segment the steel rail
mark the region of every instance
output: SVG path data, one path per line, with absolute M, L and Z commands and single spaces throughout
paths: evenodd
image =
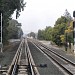
M 51 52 L 55 54 L 65 60 L 69 62 L 73 65 L 75 66 L 75 63 L 61 55 L 54 51 L 53 50 L 55 49 L 51 49 L 45 45 L 40 42 L 36 41 L 36 43 L 35 42 L 35 40 L 33 40 L 34 43 L 37 44 L 35 43 L 40 44 L 38 45 L 42 46 L 47 49 Z
M 52 60 L 54 60 L 58 65 L 61 66 L 67 73 L 69 73 L 70 75 L 75 75 L 73 73 L 66 68 L 55 59 L 48 52 L 44 51 L 39 45 L 33 42 L 30 42 L 33 43 L 38 49 L 41 49 L 48 57 L 52 58 Z M 72 63 L 64 59 L 66 61 L 72 64 L 74 66 L 74 64 L 71 63 Z M 56 56 L 57 54 L 54 53 Z M 45 46 L 44 48 L 46 48 L 48 50 Z M 60 55 L 59 57 L 61 57 Z M 53 53 L 53 52 L 52 52 Z
M 15 75 L 16 70 L 18 63 L 17 65 L 19 57 L 19 56 L 22 49 L 22 46 L 24 42 L 23 43 L 24 39 L 23 39 L 20 44 L 18 49 L 15 55 L 15 57 L 14 57 L 12 62 L 11 65 L 10 65 L 6 75 Z
M 61 55 L 56 52 L 53 51 L 53 48 L 52 50 L 48 47 L 45 45 L 40 43 L 41 47 L 42 46 L 53 53 L 65 60 L 71 63 L 71 64 L 75 66 L 75 63 Z
M 26 53 L 27 52 L 28 61 L 30 66 L 31 74 L 32 75 L 40 75 L 36 67 L 34 67 L 35 64 L 33 59 L 28 45 L 27 40 L 26 41 L 27 49 Z
M 30 69 L 30 74 L 33 75 L 41 75 L 39 73 L 33 65 L 34 65 L 34 63 L 30 50 L 26 39 L 23 39 L 20 44 L 15 55 L 11 64 L 9 67 L 8 71 L 7 69 L 7 74 L 5 75 L 15 75 L 16 73 L 17 68 L 18 70 L 18 65 L 20 62 L 23 48 L 23 45 L 25 45 L 26 53 L 27 55 L 28 65 Z

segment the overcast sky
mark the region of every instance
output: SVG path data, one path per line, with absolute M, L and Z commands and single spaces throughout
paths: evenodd
M 27 2 L 26 6 L 23 12 L 19 13 L 21 14 L 19 18 L 18 19 L 17 18 L 18 22 L 22 23 L 22 27 L 23 31 L 25 34 L 31 32 L 31 31 L 34 32 L 38 32 L 38 29 L 43 29 L 47 26 L 52 26 L 53 27 L 55 23 L 56 20 L 60 17 L 62 16 L 60 15 L 63 15 L 66 9 L 68 10 L 72 17 L 73 12 L 75 9 L 75 0 L 25 0 L 25 2 Z M 15 18 L 15 13 L 13 16 L 14 20 Z

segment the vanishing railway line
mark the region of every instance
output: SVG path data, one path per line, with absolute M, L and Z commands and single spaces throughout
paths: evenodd
M 2 70 L 6 72 L 6 74 L 0 74 L 3 75 L 51 75 L 51 73 L 54 72 L 50 70 L 53 68 L 50 68 L 51 66 L 55 69 L 52 69 L 55 71 L 54 75 L 61 75 L 59 74 L 64 75 L 75 75 L 75 63 L 61 55 L 51 49 L 43 44 L 35 40 L 27 39 L 23 39 L 21 42 L 15 55 L 12 62 L 7 71 L 6 70 Z M 53 63 L 56 63 L 59 67 L 56 68 L 55 66 L 53 67 Z M 47 69 L 48 70 L 48 74 L 43 74 L 42 72 L 46 73 Z M 39 63 L 42 62 L 43 59 L 43 63 L 45 63 L 47 60 L 47 62 L 48 63 L 44 64 Z M 39 64 L 38 65 L 33 62 L 36 62 L 37 61 Z M 36 61 L 32 58 L 35 57 Z M 52 60 L 53 62 L 51 63 L 50 61 Z M 36 54 L 33 56 L 31 55 Z M 38 60 L 39 57 L 40 61 Z M 44 67 L 48 67 L 46 68 L 45 69 Z M 42 67 L 44 68 L 40 68 L 41 67 Z M 48 61 L 47 59 L 48 57 Z M 60 68 L 60 72 L 59 70 Z M 51 65 L 48 65 L 49 64 Z M 42 71 L 39 71 L 40 70 Z M 60 73 L 57 73 L 58 72 Z M 56 73 L 58 74 L 55 74 Z
M 30 40 L 31 42 L 32 43 L 41 51 L 45 54 L 47 55 L 45 56 L 48 56 L 50 58 L 56 63 L 66 72 L 70 75 L 75 75 L 75 63 L 66 58 L 59 54 L 55 52 L 54 51 L 43 44 L 39 43 L 38 41 Z
M 37 69 L 34 67 L 32 66 L 35 65 L 32 57 L 27 43 L 27 40 L 23 39 L 21 42 L 17 51 L 11 64 L 9 67 L 9 68 L 6 73 L 7 74 L 0 74 L 3 75 L 39 75 Z

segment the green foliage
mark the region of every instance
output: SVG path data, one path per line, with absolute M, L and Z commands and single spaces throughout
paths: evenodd
M 72 19 L 71 15 L 70 14 L 66 8 L 64 15 L 68 20 L 69 21 L 73 20 Z
M 40 40 L 44 40 L 45 38 L 45 31 L 43 30 L 38 30 L 38 39 Z
M 35 38 L 36 34 L 33 32 L 31 32 L 27 35 L 30 37 L 31 37 Z
M 60 37 L 62 34 L 63 36 L 66 28 L 66 24 L 64 23 L 62 23 L 57 25 L 53 28 L 52 37 L 52 41 L 56 43 L 58 45 L 62 45 L 62 42 Z
M 8 39 L 12 39 L 13 37 L 13 39 L 18 38 L 18 27 L 15 25 L 19 23 L 18 22 L 14 20 L 10 20 L 9 22 L 9 26 L 7 27 L 8 33 Z
M 51 33 L 52 35 L 52 27 L 49 26 L 44 29 L 46 30 L 39 30 L 38 33 L 38 39 L 43 40 L 51 40 L 52 38 Z
M 16 18 L 19 17 L 19 11 L 20 13 L 23 9 L 24 11 L 24 7 L 26 3 L 24 3 L 24 0 L 0 0 L 0 11 L 2 11 L 4 16 L 6 17 L 7 15 L 7 18 L 11 16 L 16 9 Z
M 10 20 L 9 22 L 9 26 L 7 27 L 8 33 L 8 34 L 7 38 L 10 39 L 14 39 L 21 38 L 21 35 L 23 35 L 23 33 L 22 29 L 18 27 L 18 23 L 19 24 L 16 20 Z
M 54 26 L 59 25 L 57 24 L 67 23 L 68 21 L 68 19 L 64 16 L 60 16 L 62 17 L 58 18 Z
M 73 36 L 73 21 L 70 21 L 69 26 L 67 26 L 67 30 L 66 28 L 64 35 L 66 36 L 65 41 L 67 41 L 69 44 L 70 49 L 71 47 L 71 43 L 74 43 Z M 67 33 L 67 37 L 66 35 Z M 67 38 L 67 39 L 66 40 L 66 38 Z
M 4 44 L 7 40 L 8 35 L 8 31 L 7 28 L 9 24 L 9 20 L 11 19 L 11 15 L 15 12 L 13 11 L 16 11 L 16 18 L 18 18 L 20 14 L 21 11 L 24 10 L 25 4 L 27 3 L 24 3 L 24 0 L 0 0 L 0 10 L 3 14 L 3 42 Z
M 67 24 L 68 20 L 63 16 L 60 17 L 62 18 L 58 18 L 56 22 L 54 27 L 53 28 L 51 27 L 50 26 L 45 28 L 45 30 L 39 30 L 38 33 L 38 39 L 49 40 L 53 41 L 54 42 L 58 45 L 62 45 L 61 37 L 59 36 L 64 35 L 65 29 L 67 28 Z
M 69 37 L 72 35 L 69 36 L 68 34 L 66 39 L 65 29 L 66 31 L 69 26 L 71 21 L 72 20 L 70 15 L 68 11 L 65 11 L 65 16 L 61 16 L 61 18 L 58 18 L 53 29 L 54 29 L 53 32 L 52 38 L 53 36 L 52 41 L 54 42 L 58 45 L 61 45 L 65 43 L 66 41 L 67 38 L 67 43 L 68 41 L 69 40 L 73 39 Z M 70 31 L 70 30 L 69 29 L 69 31 Z M 54 33 L 54 31 L 55 31 L 55 32 Z
M 64 16 L 62 16 L 61 17 L 57 19 L 57 21 L 55 22 L 55 24 L 53 28 L 52 27 L 46 27 L 45 30 L 40 30 L 38 31 L 38 39 L 43 39 L 43 40 L 50 40 L 56 43 L 58 45 L 60 46 L 60 45 L 63 45 L 65 42 L 67 43 L 68 41 L 71 44 L 71 42 L 73 42 L 73 23 L 72 23 L 72 18 L 69 12 L 66 9 L 64 14 Z M 66 34 L 66 33 L 68 33 Z M 67 35 L 67 36 L 66 36 Z
M 52 40 L 52 35 L 51 37 L 52 33 L 52 27 L 48 26 L 47 28 L 46 26 L 45 33 L 45 40 Z
M 60 37 L 63 44 L 65 41 L 65 35 L 61 35 Z

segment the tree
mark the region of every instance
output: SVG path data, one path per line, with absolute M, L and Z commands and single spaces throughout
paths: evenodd
M 58 45 L 62 45 L 63 44 L 61 40 L 61 37 L 59 36 L 64 35 L 65 29 L 67 29 L 67 27 L 68 19 L 66 17 L 62 16 L 60 18 L 59 17 L 55 23 L 52 34 L 52 41 L 56 43 Z
M 66 9 L 64 16 L 61 16 L 60 18 L 57 19 L 57 21 L 55 22 L 55 24 L 53 28 L 49 26 L 49 27 L 46 27 L 44 30 L 40 30 L 38 31 L 38 39 L 51 40 L 56 43 L 55 43 L 60 46 L 60 45 L 63 45 L 65 42 L 67 43 L 68 41 L 71 44 L 71 42 L 73 42 L 73 23 L 72 23 L 72 18 L 70 14 Z M 66 33 L 68 33 L 66 34 Z M 67 31 L 67 32 L 66 31 Z M 67 41 L 66 41 L 67 40 Z
M 63 43 L 64 44 L 65 42 L 71 42 L 72 41 L 72 33 L 69 32 L 73 31 L 71 30 L 72 29 L 72 25 L 70 25 L 70 23 L 72 24 L 71 21 L 72 21 L 72 18 L 69 12 L 68 12 L 68 10 L 65 10 L 64 16 L 62 16 L 61 17 L 57 19 L 57 21 L 55 22 L 54 28 L 53 28 L 54 30 L 53 30 L 53 35 L 52 35 L 53 40 L 57 45 L 61 45 Z M 64 31 L 68 31 L 68 33 Z M 55 33 L 54 31 L 56 31 Z M 69 33 L 69 34 L 68 34 Z
M 36 38 L 35 37 L 35 33 L 33 32 L 31 32 L 27 35 L 30 37 Z
M 43 30 L 38 30 L 38 39 L 40 40 L 44 40 L 45 38 L 45 31 Z
M 56 20 L 58 21 L 56 21 L 54 26 L 56 26 L 56 25 L 64 23 L 67 24 L 68 20 L 65 16 L 61 16 L 61 17 Z
M 69 48 L 71 48 L 71 43 L 73 43 L 73 21 L 71 21 L 69 25 L 65 31 L 64 35 L 66 36 L 67 33 L 67 41 L 69 44 Z
M 54 29 L 50 26 L 49 26 L 45 28 L 45 33 L 44 37 L 45 35 L 45 40 L 49 40 L 48 41 L 52 40 L 52 29 Z
M 64 37 L 64 43 L 65 41 L 69 43 L 69 48 L 71 48 L 71 43 L 73 43 L 73 20 L 70 14 L 66 8 L 64 15 L 64 17 L 68 20 L 67 25 L 67 27 L 65 31 L 64 35 L 63 39 Z M 63 42 L 62 38 L 61 36 L 61 39 Z
M 7 27 L 8 33 L 8 37 L 6 38 L 11 39 L 17 39 L 22 37 L 20 36 L 24 34 L 23 33 L 22 29 L 18 28 L 17 24 L 18 26 L 19 23 L 15 20 L 10 20 L 9 22 L 9 26 Z
M 73 20 L 72 19 L 71 15 L 70 14 L 66 8 L 64 15 L 64 18 L 65 16 L 68 20 L 69 21 Z
M 47 26 L 44 30 L 39 30 L 38 33 L 38 39 L 42 40 L 46 40 L 50 41 L 52 38 L 52 34 L 51 36 L 52 32 L 52 27 L 51 26 Z
M 7 39 L 8 32 L 7 28 L 9 24 L 9 20 L 11 19 L 11 15 L 15 12 L 13 11 L 16 11 L 16 18 L 18 18 L 20 14 L 21 11 L 24 10 L 25 4 L 27 3 L 24 3 L 24 0 L 0 0 L 0 10 L 3 14 L 3 43 L 5 43 Z

